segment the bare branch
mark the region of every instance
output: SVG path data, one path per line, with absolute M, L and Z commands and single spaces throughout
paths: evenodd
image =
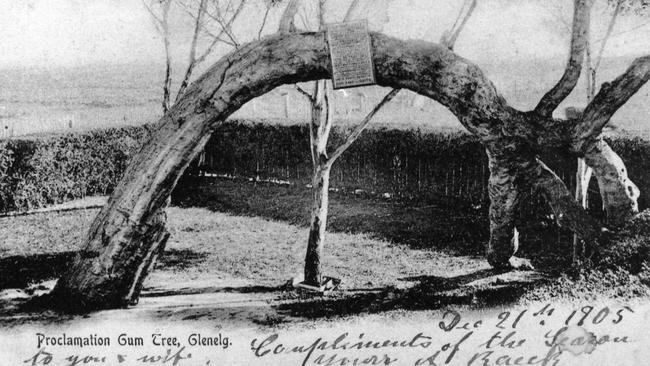
M 346 22 L 350 21 L 359 7 L 359 0 L 353 0 L 348 8 L 343 20 L 343 22 Z
M 603 128 L 609 121 L 616 111 L 630 99 L 650 78 L 650 55 L 637 58 L 623 74 L 610 83 L 604 83 L 599 92 L 585 110 L 581 120 L 574 129 L 574 150 L 580 152 L 590 139 L 600 134 Z
M 162 0 L 156 3 L 160 7 L 161 15 L 157 15 L 152 6 L 143 1 L 144 6 L 150 14 L 153 20 L 157 30 L 162 35 L 163 39 L 166 65 L 165 74 L 165 78 L 163 84 L 163 99 L 162 103 L 163 113 L 167 113 L 170 107 L 171 79 L 171 63 L 170 36 L 168 19 L 169 21 L 169 12 L 171 4 L 171 0 Z
M 176 97 L 176 101 L 178 101 L 184 92 L 188 84 L 193 71 L 196 65 L 196 55 L 197 43 L 200 31 L 203 23 L 203 19 L 206 9 L 207 4 L 207 0 L 201 0 L 197 11 L 197 15 L 195 19 L 194 31 L 191 43 L 190 50 L 188 58 L 188 63 L 184 77 L 181 83 L 178 91 Z
M 612 34 L 612 36 L 617 36 L 631 32 L 632 32 L 644 27 L 650 26 L 650 22 L 646 22 L 644 23 L 625 30 Z M 602 42 L 604 40 L 602 39 L 595 41 L 594 43 Z
M 396 96 L 400 89 L 393 89 L 388 93 L 384 97 L 365 117 L 361 122 L 347 138 L 345 142 L 336 149 L 332 154 L 328 162 L 330 165 L 334 163 L 338 157 L 352 145 L 366 128 L 373 118 L 379 111 L 382 107 Z
M 297 91 L 303 95 L 311 102 L 315 101 L 314 100 L 314 97 L 308 92 L 303 89 L 298 85 L 296 83 L 295 87 Z
M 267 21 L 270 10 L 272 6 L 272 2 L 270 1 L 268 1 L 266 5 L 266 7 L 265 12 L 263 17 L 262 22 L 259 28 L 258 33 L 257 40 L 261 39 L 261 36 Z
M 298 12 L 301 0 L 290 0 L 282 15 L 280 20 L 279 29 L 279 33 L 283 34 L 295 32 L 296 29 L 294 21 L 295 16 Z
M 230 40 L 230 44 L 232 44 L 235 48 L 239 48 L 240 44 L 233 33 L 231 28 L 232 22 L 225 21 L 220 12 L 217 8 L 217 14 L 213 14 L 206 10 L 206 15 L 219 24 L 221 30 L 220 34 L 225 34 Z M 244 1 L 240 1 L 240 10 L 243 5 Z
M 220 32 L 216 35 L 212 35 L 214 39 L 205 51 L 197 60 L 197 64 L 199 64 L 205 60 L 219 41 L 226 43 L 236 48 L 237 48 L 237 45 L 228 43 L 227 41 L 223 40 L 222 35 L 224 34 L 225 30 L 222 28 Z M 242 0 L 239 4 L 238 8 L 234 12 L 230 18 L 226 25 L 231 30 L 232 25 L 237 18 L 241 14 L 245 1 Z
M 593 67 L 593 71 L 596 72 L 600 65 L 605 47 L 606 47 L 607 42 L 611 35 L 618 16 L 622 8 L 623 0 L 618 0 L 613 14 L 608 25 L 608 27 L 604 37 L 603 37 L 601 46 L 594 66 Z
M 477 0 L 465 0 L 462 7 L 459 12 L 458 17 L 452 28 L 449 32 L 444 33 L 441 39 L 441 44 L 452 50 L 461 32 L 462 31 L 477 5 Z M 466 6 L 467 8 L 466 13 L 465 10 Z M 466 5 L 469 3 L 469 6 Z
M 143 0 L 143 4 L 145 8 L 148 12 L 154 21 L 154 24 L 159 31 L 160 31 L 158 27 L 161 22 L 162 24 L 162 19 L 157 15 L 151 6 L 147 4 L 146 0 Z
M 548 92 L 544 95 L 536 107 L 535 112 L 544 116 L 550 116 L 557 107 L 571 92 L 575 88 L 581 73 L 587 42 L 587 32 L 589 28 L 590 18 L 591 0 L 574 0 L 574 8 L 573 25 L 569 59 L 563 75 L 556 85 Z
M 163 82 L 163 95 L 162 108 L 164 113 L 167 113 L 171 105 L 170 101 L 171 89 L 171 56 L 170 43 L 169 20 L 169 13 L 172 0 L 163 0 L 151 1 L 149 5 L 146 0 L 143 0 L 143 5 L 152 18 L 154 25 L 157 31 L 163 39 L 166 65 L 165 74 L 165 78 Z M 154 8 L 154 3 L 159 10 L 161 14 L 157 14 Z

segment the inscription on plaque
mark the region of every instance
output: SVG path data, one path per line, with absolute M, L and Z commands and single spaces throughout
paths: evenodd
M 372 59 L 370 38 L 368 30 L 368 24 L 366 20 L 359 21 L 331 24 L 327 28 L 327 35 L 332 66 L 333 74 L 332 78 L 334 89 L 347 88 L 375 84 L 375 79 Z

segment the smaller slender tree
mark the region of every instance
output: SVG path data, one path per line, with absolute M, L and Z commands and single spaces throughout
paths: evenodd
M 323 278 L 321 260 L 326 231 L 328 213 L 330 174 L 332 166 L 336 161 L 358 138 L 383 106 L 395 97 L 399 90 L 393 89 L 385 95 L 352 131 L 347 137 L 344 142 L 330 153 L 328 149 L 328 143 L 333 123 L 334 108 L 331 97 L 331 83 L 325 80 L 320 80 L 313 83 L 312 91 L 309 92 L 296 84 L 295 89 L 306 98 L 310 106 L 310 151 L 312 163 L 312 200 L 309 233 L 304 271 L 304 283 L 317 287 L 321 285 Z M 295 19 L 302 5 L 300 0 L 290 0 L 282 16 L 279 29 L 280 33 L 290 33 L 296 31 Z M 343 20 L 344 22 L 352 20 L 363 11 L 363 7 L 359 0 L 353 0 L 349 5 Z M 318 0 L 318 30 L 322 30 L 326 27 L 325 20 L 325 7 L 327 0 Z M 307 26 L 309 22 L 303 17 L 303 25 Z
M 330 175 L 332 167 L 339 157 L 357 140 L 372 121 L 377 113 L 399 93 L 399 89 L 393 89 L 388 92 L 381 99 L 352 130 L 343 143 L 332 151 L 328 151 L 328 142 L 333 122 L 334 106 L 330 97 L 331 84 L 323 79 L 313 83 L 313 89 L 311 93 L 296 85 L 296 89 L 307 99 L 310 105 L 310 150 L 312 161 L 312 202 L 310 214 L 310 224 L 304 271 L 304 283 L 318 287 L 323 283 L 322 258 L 328 215 Z M 443 34 L 442 42 L 447 48 L 452 49 L 459 35 L 476 6 L 476 0 L 465 0 L 457 18 L 451 29 Z M 288 33 L 296 31 L 294 20 L 300 6 L 300 0 L 291 0 L 284 12 L 280 27 L 280 32 Z M 360 18 L 370 3 L 363 4 L 358 0 L 353 0 L 350 4 L 343 19 L 344 22 Z M 325 8 L 326 0 L 319 0 L 318 18 L 319 30 L 325 28 Z

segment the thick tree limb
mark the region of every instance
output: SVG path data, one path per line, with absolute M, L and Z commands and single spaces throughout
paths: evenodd
M 636 59 L 624 73 L 610 83 L 604 83 L 598 93 L 584 111 L 582 119 L 575 127 L 573 133 L 573 150 L 577 152 L 582 152 L 587 145 L 601 133 L 603 128 L 609 121 L 616 111 L 630 99 L 650 78 L 650 54 Z
M 587 34 L 589 27 L 590 20 L 591 0 L 574 0 L 574 10 L 572 32 L 569 59 L 562 77 L 554 87 L 544 95 L 536 107 L 535 112 L 544 116 L 551 116 L 553 112 L 558 106 L 571 92 L 576 86 L 580 76 L 586 48 L 587 44 Z

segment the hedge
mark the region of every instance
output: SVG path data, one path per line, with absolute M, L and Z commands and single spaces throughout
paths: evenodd
M 485 206 L 487 198 L 486 185 L 489 174 L 485 152 L 481 145 L 473 136 L 463 132 L 427 133 L 417 130 L 393 130 L 385 129 L 369 129 L 335 164 L 332 173 L 332 186 L 344 190 L 363 190 L 369 193 L 386 194 L 399 199 L 427 201 L 446 196 L 460 198 L 469 204 Z M 91 195 L 109 194 L 118 182 L 129 159 L 150 135 L 149 128 L 143 126 L 110 129 L 0 141 L 0 211 L 25 210 Z M 283 126 L 260 122 L 232 121 L 217 129 L 207 144 L 203 159 L 192 164 L 185 175 L 194 176 L 207 172 L 265 179 L 282 179 L 303 185 L 310 184 L 311 160 L 309 153 L 309 133 L 307 125 Z M 613 148 L 623 157 L 631 177 L 641 189 L 640 208 L 646 208 L 650 199 L 650 192 L 643 188 L 650 187 L 650 142 L 638 137 L 620 136 L 607 139 Z M 565 152 L 553 150 L 542 153 L 542 159 L 573 188 L 576 161 Z M 348 132 L 334 127 L 330 141 L 331 146 L 339 145 Z M 591 205 L 594 212 L 599 210 L 600 201 L 597 196 L 597 187 L 593 181 Z M 530 203 L 531 209 L 538 207 L 540 198 L 536 198 Z
M 34 136 L 24 139 L 15 139 L 0 141 L 0 211 L 28 210 L 93 195 L 104 195 L 111 192 L 119 180 L 129 159 L 142 145 L 151 134 L 145 126 L 139 126 L 42 136 Z

